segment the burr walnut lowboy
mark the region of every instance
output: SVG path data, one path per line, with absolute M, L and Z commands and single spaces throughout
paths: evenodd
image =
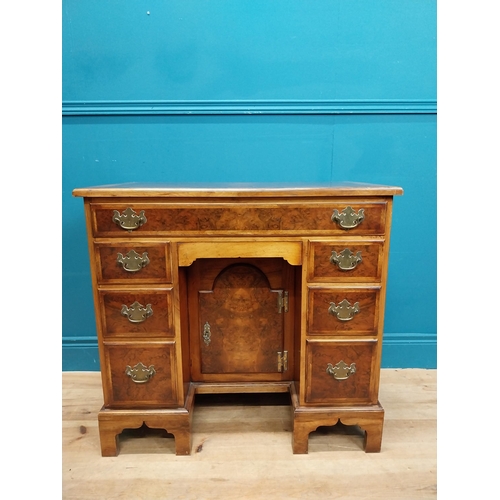
M 126 428 L 148 427 L 165 429 L 174 436 L 177 455 L 191 453 L 191 424 L 196 393 L 289 392 L 293 417 L 292 452 L 307 453 L 309 433 L 321 426 L 335 425 L 339 420 L 346 425 L 357 425 L 365 431 L 365 452 L 380 452 L 384 417 L 378 396 L 393 195 L 402 195 L 402 188 L 358 183 L 341 183 L 324 186 L 249 185 L 185 186 L 146 184 L 124 184 L 75 189 L 73 195 L 84 197 L 103 389 L 104 404 L 98 416 L 102 456 L 116 456 L 118 435 Z

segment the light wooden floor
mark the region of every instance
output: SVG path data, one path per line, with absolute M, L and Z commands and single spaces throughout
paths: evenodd
M 376 455 L 362 452 L 362 436 L 356 428 L 321 428 L 309 436 L 309 455 L 293 455 L 291 445 L 291 413 L 283 395 L 211 396 L 197 397 L 193 419 L 193 447 L 191 456 L 174 455 L 173 438 L 160 431 L 125 432 L 120 439 L 120 455 L 112 458 L 101 458 L 97 425 L 97 414 L 102 404 L 100 374 L 91 372 L 63 372 L 62 377 L 63 412 L 62 417 L 62 499 L 142 499 L 146 500 L 165 499 L 221 500 L 262 499 L 268 500 L 291 499 L 357 499 L 409 500 L 436 499 L 436 371 L 415 369 L 397 370 L 384 369 L 381 375 L 380 400 L 386 411 L 382 451 Z

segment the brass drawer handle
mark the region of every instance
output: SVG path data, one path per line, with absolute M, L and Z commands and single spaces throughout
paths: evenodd
M 345 271 L 349 271 L 355 269 L 358 264 L 362 262 L 361 251 L 358 251 L 355 255 L 351 250 L 346 248 L 338 254 L 336 251 L 332 251 L 332 254 L 330 258 L 330 263 L 337 265 L 340 270 Z
M 341 321 L 349 321 L 353 319 L 355 315 L 360 312 L 359 302 L 355 302 L 352 306 L 350 302 L 345 299 L 337 305 L 334 302 L 330 302 L 330 306 L 327 313 L 337 317 Z
M 135 301 L 130 307 L 125 306 L 127 305 L 122 305 L 121 314 L 126 317 L 132 323 L 140 323 L 144 321 L 149 317 L 153 315 L 153 311 L 151 307 L 151 304 L 147 304 L 146 307 L 142 306 L 139 302 Z
M 114 223 L 123 229 L 129 231 L 129 232 L 138 228 L 147 222 L 144 210 L 140 211 L 139 216 L 131 207 L 125 209 L 121 215 L 117 210 L 114 210 L 112 219 Z
M 348 365 L 342 360 L 334 366 L 329 362 L 325 371 L 330 375 L 336 380 L 345 380 L 347 379 L 356 372 L 356 367 L 355 363 L 351 363 L 351 365 Z
M 156 372 L 153 364 L 147 367 L 140 362 L 132 368 L 128 365 L 127 365 L 125 370 L 125 374 L 131 378 L 134 383 L 140 384 L 148 382 L 151 378 Z
M 342 228 L 347 229 L 352 229 L 358 226 L 364 219 L 364 209 L 359 209 L 357 215 L 351 206 L 347 206 L 345 209 L 340 212 L 336 209 L 334 209 L 331 219 L 333 222 L 337 222 Z
M 130 250 L 124 257 L 122 253 L 117 253 L 117 263 L 121 265 L 124 270 L 128 272 L 138 272 L 147 265 L 148 265 L 150 261 L 148 257 L 148 253 L 144 252 L 141 257 L 135 250 Z

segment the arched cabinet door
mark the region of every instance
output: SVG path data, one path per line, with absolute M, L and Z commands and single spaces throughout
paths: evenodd
M 289 264 L 282 259 L 269 258 L 265 259 L 197 259 L 190 268 L 189 275 L 190 338 L 192 354 L 192 377 L 194 381 L 246 381 L 251 374 L 252 381 L 258 380 L 279 381 L 292 379 L 288 364 L 289 350 L 289 338 L 293 340 L 293 314 L 289 312 L 289 291 L 293 289 L 293 273 Z

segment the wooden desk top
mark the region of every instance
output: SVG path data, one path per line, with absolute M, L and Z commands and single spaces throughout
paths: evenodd
M 147 183 L 129 183 L 105 185 L 73 189 L 73 195 L 79 197 L 208 197 L 221 198 L 232 197 L 247 198 L 255 197 L 259 198 L 300 196 L 304 197 L 365 196 L 382 196 L 403 195 L 403 189 L 399 187 L 364 183 L 342 182 L 327 184 L 302 184 L 272 183 L 195 183 L 191 184 Z

